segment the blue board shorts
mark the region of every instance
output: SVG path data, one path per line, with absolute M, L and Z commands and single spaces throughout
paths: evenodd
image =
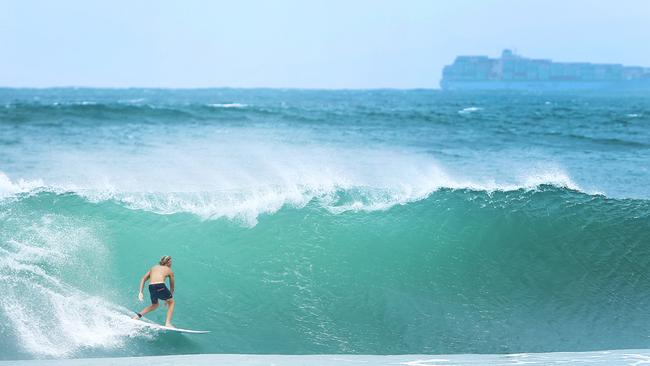
M 159 283 L 155 284 L 149 284 L 149 290 L 152 304 L 157 304 L 159 299 L 164 301 L 172 298 L 173 297 L 170 291 L 167 287 L 165 283 Z

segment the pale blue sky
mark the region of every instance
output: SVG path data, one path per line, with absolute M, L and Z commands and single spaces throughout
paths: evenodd
M 530 1 L 524 0 L 385 1 L 379 0 L 275 1 L 150 1 L 0 0 L 0 86 L 211 87 L 398 88 L 437 88 L 442 66 L 451 62 L 457 54 L 484 54 L 496 57 L 504 47 L 516 48 L 522 55 L 565 61 L 588 61 L 650 66 L 650 0 L 595 1 L 577 0 Z

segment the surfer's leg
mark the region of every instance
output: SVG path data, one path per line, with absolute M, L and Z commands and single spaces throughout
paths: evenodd
M 165 301 L 168 306 L 168 308 L 166 317 L 166 321 L 165 326 L 170 327 L 174 327 L 171 323 L 171 319 L 173 314 L 175 303 L 173 298 L 171 298 Z
M 146 307 L 139 313 L 134 316 L 133 319 L 140 319 L 141 316 L 143 316 L 149 312 L 150 312 L 156 309 L 159 305 L 157 302 Z

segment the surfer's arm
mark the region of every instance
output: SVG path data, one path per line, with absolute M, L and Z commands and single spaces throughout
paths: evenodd
M 149 279 L 151 274 L 151 270 L 149 270 L 142 278 L 140 282 L 139 289 L 139 297 L 141 300 L 142 302 L 143 294 L 143 290 L 145 282 Z
M 174 273 L 172 271 L 169 276 L 170 280 L 170 290 L 172 294 L 174 293 L 175 281 L 174 277 Z

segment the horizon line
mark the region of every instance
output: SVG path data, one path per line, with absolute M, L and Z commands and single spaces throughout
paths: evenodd
M 112 89 L 116 90 L 133 89 L 149 89 L 172 90 L 199 90 L 222 89 L 233 89 L 256 90 L 264 89 L 265 90 L 328 90 L 348 90 L 352 91 L 357 90 L 443 90 L 439 87 L 343 87 L 339 88 L 331 87 L 283 87 L 261 86 L 252 87 L 214 86 L 181 86 L 177 87 L 161 86 L 10 86 L 0 85 L 0 89 Z

